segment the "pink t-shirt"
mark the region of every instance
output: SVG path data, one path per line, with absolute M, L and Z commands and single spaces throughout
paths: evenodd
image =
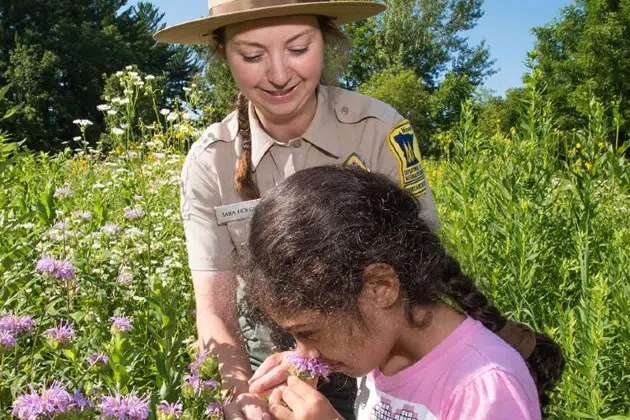
M 528 420 L 541 419 L 538 395 L 534 382 L 522 357 L 510 346 L 476 320 L 468 317 L 460 326 L 423 358 L 411 366 L 391 376 L 385 376 L 378 369 L 358 380 L 358 390 L 356 406 L 358 420 L 387 420 L 391 419 L 426 420 L 439 419 L 452 420 L 456 419 L 477 420 L 485 419 Z

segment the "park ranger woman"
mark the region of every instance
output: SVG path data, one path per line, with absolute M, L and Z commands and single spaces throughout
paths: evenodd
M 193 145 L 187 156 L 182 173 L 182 209 L 190 267 L 195 291 L 197 326 L 200 341 L 218 355 L 225 384 L 239 395 L 225 410 L 228 418 L 267 418 L 265 403 L 247 392 L 251 369 L 247 353 L 259 362 L 266 356 L 265 333 L 239 322 L 237 311 L 237 280 L 234 274 L 232 257 L 247 240 L 247 222 L 260 195 L 297 171 L 326 164 L 345 164 L 388 175 L 409 191 L 421 202 L 423 219 L 434 228 L 438 225 L 433 199 L 421 165 L 418 141 L 408 121 L 389 105 L 367 96 L 323 84 L 325 49 L 344 37 L 336 26 L 375 15 L 386 9 L 383 4 L 367 1 L 277 0 L 211 0 L 207 17 L 169 27 L 156 33 L 155 39 L 162 42 L 188 44 L 203 44 L 212 46 L 217 57 L 225 61 L 239 90 L 236 109 L 222 121 L 211 125 Z M 343 401 L 336 404 L 339 411 L 351 416 L 351 401 L 343 408 Z M 335 395 L 328 395 L 335 404 Z

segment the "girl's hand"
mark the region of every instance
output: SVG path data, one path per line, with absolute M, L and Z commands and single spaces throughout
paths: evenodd
M 285 357 L 292 352 L 291 351 L 286 352 L 276 353 L 268 357 L 256 371 L 249 381 L 249 393 L 263 396 L 270 393 L 275 387 L 286 383 L 287 379 L 290 375 L 288 369 L 289 365 Z
M 341 416 L 324 396 L 309 384 L 293 376 L 289 376 L 287 386 L 276 388 L 272 393 L 269 400 L 269 410 L 272 415 L 279 420 L 344 420 Z

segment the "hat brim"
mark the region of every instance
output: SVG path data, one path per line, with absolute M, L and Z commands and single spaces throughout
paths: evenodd
M 208 44 L 212 41 L 211 34 L 217 29 L 228 25 L 256 19 L 295 15 L 319 15 L 331 17 L 335 24 L 339 25 L 367 18 L 382 12 L 386 8 L 384 4 L 368 1 L 327 1 L 320 2 L 297 3 L 266 7 L 222 14 L 217 16 L 210 16 L 170 26 L 155 33 L 153 37 L 156 41 L 175 44 Z

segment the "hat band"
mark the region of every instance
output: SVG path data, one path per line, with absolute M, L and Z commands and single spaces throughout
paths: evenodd
M 319 2 L 327 2 L 331 0 L 234 0 L 211 7 L 209 11 L 209 16 L 214 16 L 237 12 L 247 11 L 253 9 L 293 4 L 297 4 Z

